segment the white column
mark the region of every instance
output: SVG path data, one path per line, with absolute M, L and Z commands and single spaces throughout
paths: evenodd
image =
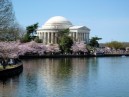
M 49 34 L 48 37 L 49 37 L 48 42 L 49 43 L 51 43 L 50 39 L 51 41 L 51 32 L 47 33 Z
M 43 35 L 44 33 L 42 31 L 42 38 L 43 40 Z
M 84 40 L 84 32 L 83 34 L 83 42 Z
M 77 34 L 79 33 L 75 32 L 76 36 L 76 41 L 78 41 L 78 35 Z
M 80 43 L 80 33 L 78 33 L 78 40 Z
M 82 33 L 80 33 L 80 38 L 81 36 L 80 40 L 81 39 L 80 41 L 82 41 Z
M 81 40 L 81 33 L 79 33 L 79 43 Z
M 87 44 L 87 33 L 85 33 L 85 40 Z
M 42 40 L 44 45 L 44 31 L 43 33 L 43 39 Z
M 49 36 L 50 32 L 46 32 L 48 33 L 48 37 L 47 35 L 48 39 L 47 40 L 47 44 L 51 43 L 49 41 L 50 34 Z
M 48 32 L 46 32 L 46 45 L 48 42 Z
M 88 36 L 87 32 L 85 35 L 86 39 L 85 40 L 87 44 L 88 41 L 87 36 Z
M 44 43 L 44 32 L 42 32 L 43 34 L 42 43 Z
M 87 43 L 89 43 L 89 32 L 87 35 Z
M 79 33 L 80 39 L 81 42 L 81 33 Z
M 52 32 L 50 32 L 49 37 L 49 41 L 51 44 L 52 36 Z
M 82 34 L 82 42 L 83 40 L 83 32 Z
M 54 36 L 52 32 L 51 34 L 51 43 L 53 43 L 53 36 Z
M 44 44 L 46 44 L 46 32 L 44 32 Z
M 86 41 L 86 33 L 84 33 L 84 41 Z
M 81 33 L 81 41 L 83 41 L 83 33 Z

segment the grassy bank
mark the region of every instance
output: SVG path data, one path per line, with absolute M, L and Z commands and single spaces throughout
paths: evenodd
M 8 65 L 7 64 L 6 69 L 4 69 L 2 65 L 0 65 L 0 71 L 5 70 L 15 68 L 19 66 L 20 65 Z

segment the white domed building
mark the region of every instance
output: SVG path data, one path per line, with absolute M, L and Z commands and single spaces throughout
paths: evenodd
M 39 39 L 42 39 L 44 45 L 45 44 L 57 44 L 58 38 L 58 32 L 59 34 L 61 30 L 69 29 L 71 38 L 74 40 L 72 41 L 79 42 L 84 41 L 85 43 L 89 43 L 89 35 L 90 29 L 85 26 L 76 26 L 72 25 L 72 23 L 68 20 L 65 18 L 61 16 L 56 16 L 51 18 L 41 27 L 43 28 L 39 28 L 37 31 L 37 37 L 38 35 Z

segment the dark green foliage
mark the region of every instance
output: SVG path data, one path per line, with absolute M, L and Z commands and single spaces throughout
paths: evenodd
M 43 40 L 39 39 L 39 37 L 37 37 L 33 40 L 38 43 L 42 43 L 42 41 Z
M 60 45 L 59 43 L 61 51 L 64 53 L 65 51 L 65 53 L 69 53 L 71 50 L 70 51 L 72 44 L 73 46 L 73 41 L 69 36 L 65 36 L 65 35 L 61 38 L 60 43 Z
M 35 32 L 38 27 L 38 23 L 36 23 L 32 25 L 26 27 L 27 33 L 30 34 L 34 32 Z
M 61 30 L 59 31 L 57 37 L 58 35 L 57 39 L 58 37 L 58 43 L 60 47 L 62 53 L 68 53 L 72 50 L 70 50 L 72 45 L 73 45 L 73 39 L 72 41 L 71 37 L 67 36 L 69 35 L 69 29 L 64 29 L 66 30 Z
M 93 37 L 90 39 L 90 41 L 89 45 L 93 47 L 99 47 L 98 39 L 99 40 L 101 40 L 103 38 Z
M 35 34 L 38 27 L 38 23 L 36 23 L 32 25 L 26 27 L 27 33 L 32 41 L 33 40 L 35 39 L 34 34 L 34 32 Z
M 57 36 L 58 40 L 58 43 L 60 43 L 62 37 L 64 36 L 68 36 L 69 34 L 69 29 L 64 29 L 66 30 L 62 30 L 58 31 L 58 36 L 57 34 L 58 38 Z

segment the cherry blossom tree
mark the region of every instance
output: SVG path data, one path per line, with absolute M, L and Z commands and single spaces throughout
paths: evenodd
M 57 44 L 48 44 L 50 45 L 46 45 L 47 50 L 45 51 L 48 53 L 54 54 L 54 53 L 58 54 L 56 53 L 60 53 L 59 45 Z
M 21 43 L 23 44 L 19 45 L 20 52 L 19 55 L 24 55 L 28 53 L 33 54 L 44 55 L 44 53 L 45 53 L 47 49 L 45 45 L 34 42 L 36 41 L 32 41 L 27 43 Z
M 83 42 L 77 42 L 73 44 L 72 48 L 71 48 L 74 54 L 79 53 L 77 54 L 84 53 L 82 54 L 88 53 L 88 51 L 86 47 L 86 44 Z
M 11 58 L 17 58 L 18 57 L 19 49 L 18 47 L 19 43 L 15 42 L 0 42 L 0 57 L 4 59 Z

